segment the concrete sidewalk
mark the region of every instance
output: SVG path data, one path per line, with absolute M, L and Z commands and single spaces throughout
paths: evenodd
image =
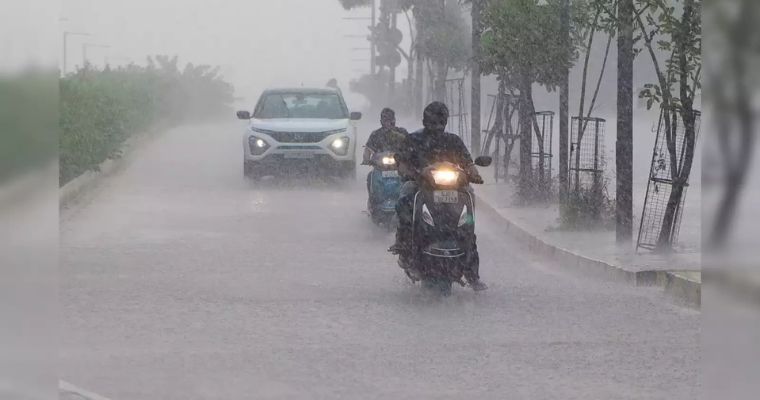
M 660 286 L 675 297 L 692 305 L 700 306 L 701 300 L 701 253 L 697 245 L 689 243 L 685 246 L 678 247 L 676 252 L 668 255 L 651 253 L 646 251 L 635 252 L 634 245 L 621 247 L 615 243 L 615 230 L 574 231 L 559 231 L 559 210 L 557 204 L 541 204 L 533 206 L 514 206 L 514 186 L 502 183 L 487 183 L 476 188 L 481 215 L 500 218 L 507 224 L 508 232 L 540 254 L 551 257 L 568 266 L 603 278 L 624 281 L 637 286 Z

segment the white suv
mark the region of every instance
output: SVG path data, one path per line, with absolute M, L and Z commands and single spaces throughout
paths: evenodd
M 355 112 L 349 113 L 340 91 L 333 89 L 270 89 L 262 93 L 252 114 L 247 111 L 237 111 L 238 118 L 250 121 L 243 138 L 244 160 L 244 176 L 251 178 L 255 178 L 289 169 L 314 170 L 333 172 L 342 177 L 354 179 L 356 171 L 356 124 L 352 122 L 361 119 L 361 113 Z

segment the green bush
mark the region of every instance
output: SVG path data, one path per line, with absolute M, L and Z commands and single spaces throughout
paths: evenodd
M 229 106 L 233 100 L 233 87 L 218 76 L 218 69 L 188 64 L 181 72 L 177 66 L 177 57 L 156 56 L 155 60 L 149 57 L 147 67 L 132 65 L 115 69 L 96 70 L 89 68 L 82 69 L 60 80 L 60 185 L 64 184 L 88 170 L 94 170 L 106 159 L 118 156 L 120 148 L 129 136 L 146 129 L 155 124 L 175 124 L 193 120 L 212 118 L 230 110 Z
M 560 219 L 560 229 L 565 230 L 582 230 L 605 229 L 613 229 L 615 225 L 615 200 L 610 198 L 607 192 L 607 186 L 606 181 L 597 188 L 589 188 L 581 187 L 577 191 L 572 189 L 568 192 L 566 202 L 560 205 L 564 210 Z

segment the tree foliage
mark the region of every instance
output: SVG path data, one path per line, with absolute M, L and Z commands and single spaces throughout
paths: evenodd
M 436 1 L 415 0 L 401 0 L 401 6 L 405 9 L 411 9 L 415 19 L 418 23 L 418 30 L 415 42 L 419 55 L 436 63 L 443 63 L 449 68 L 460 70 L 466 66 L 471 53 L 471 47 L 468 41 L 470 28 L 467 21 L 464 17 L 461 6 L 457 2 L 452 0 L 445 2 L 445 8 L 441 8 L 441 3 Z
M 112 69 L 97 70 L 86 68 L 60 79 L 60 179 L 62 184 L 88 170 L 94 169 L 105 160 L 117 155 L 122 144 L 131 135 L 160 122 L 171 124 L 213 117 L 230 110 L 229 106 L 233 100 L 233 88 L 218 75 L 218 68 L 188 64 L 180 70 L 176 57 L 159 56 L 149 59 L 146 67 L 134 65 Z
M 637 14 L 635 23 L 639 30 L 645 47 L 650 56 L 658 78 L 658 82 L 646 84 L 644 89 L 640 93 L 640 97 L 646 100 L 648 109 L 657 103 L 676 110 L 682 110 L 684 106 L 691 106 L 701 86 L 702 57 L 701 0 L 637 0 Z M 663 63 L 660 59 L 659 53 L 668 54 Z
M 550 90 L 555 89 L 562 79 L 562 72 L 565 67 L 570 67 L 577 58 L 578 54 L 575 45 L 567 46 L 562 40 L 560 18 L 559 1 L 553 0 L 544 2 L 537 0 L 492 0 L 484 10 L 483 56 L 481 63 L 484 73 L 496 74 L 511 82 L 516 82 L 517 77 L 539 84 Z

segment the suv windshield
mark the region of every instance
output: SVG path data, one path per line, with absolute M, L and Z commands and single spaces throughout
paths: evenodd
M 283 118 L 312 118 L 343 119 L 348 118 L 348 113 L 345 106 L 337 94 L 306 93 L 274 93 L 270 94 L 266 94 L 259 103 L 254 113 L 254 117 L 262 119 Z

